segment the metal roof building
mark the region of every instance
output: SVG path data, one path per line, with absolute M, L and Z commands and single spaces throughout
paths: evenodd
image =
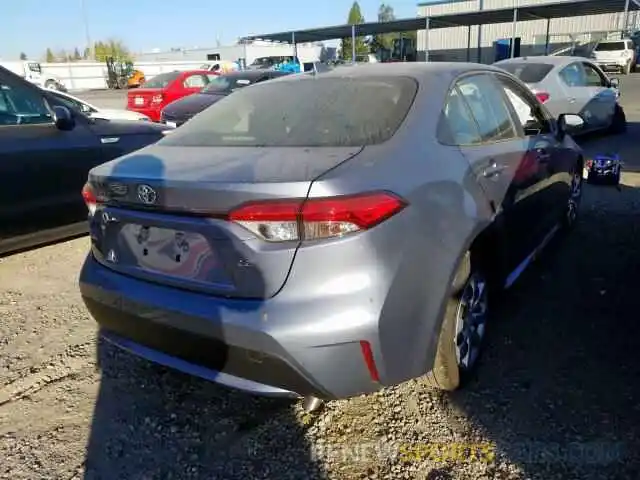
M 456 18 L 460 14 L 482 13 L 489 14 L 491 10 L 518 8 L 520 14 L 515 29 L 515 37 L 520 39 L 520 55 L 539 55 L 559 49 L 573 42 L 586 43 L 613 36 L 620 38 L 620 31 L 624 29 L 625 7 L 628 11 L 627 20 L 627 27 L 633 30 L 640 20 L 637 3 L 632 0 L 627 4 L 624 0 L 600 0 L 592 3 L 592 8 L 581 7 L 577 1 L 561 2 L 557 0 L 445 0 L 418 5 L 418 16 L 440 18 L 444 16 Z M 449 28 L 431 29 L 428 34 L 423 30 L 418 32 L 418 48 L 423 57 L 428 45 L 429 58 L 433 60 L 476 61 L 489 64 L 495 60 L 496 50 L 495 42 L 502 40 L 509 41 L 514 35 L 513 18 L 503 18 L 502 22 L 482 25 L 464 26 L 453 26 Z M 550 20 L 546 13 L 538 14 L 535 7 L 546 8 L 548 12 L 559 10 Z M 576 8 L 585 10 L 576 15 L 569 10 Z
M 419 60 L 467 60 L 491 63 L 495 60 L 496 42 L 504 48 L 503 40 L 516 39 L 515 48 L 507 47 L 508 53 L 522 55 L 543 54 L 576 41 L 585 42 L 597 40 L 616 30 L 631 28 L 637 23 L 640 0 L 445 0 L 418 5 L 418 17 L 401 19 L 383 23 L 372 22 L 356 25 L 341 25 L 247 36 L 244 41 L 260 40 L 290 43 L 311 42 L 384 33 L 418 31 Z

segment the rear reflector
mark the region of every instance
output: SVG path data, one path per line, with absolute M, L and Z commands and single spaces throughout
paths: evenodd
M 542 103 L 545 103 L 550 98 L 550 94 L 546 92 L 536 92 L 535 95 L 538 100 Z
M 373 355 L 372 349 L 370 343 L 367 341 L 360 341 L 360 344 L 363 357 L 365 363 L 369 372 L 371 379 L 376 382 L 380 381 L 378 372 Z
M 311 240 L 335 237 L 371 228 L 401 211 L 407 204 L 403 199 L 389 192 L 375 192 L 363 194 L 313 199 L 273 200 L 251 202 L 240 206 L 229 214 L 229 220 L 238 223 L 265 240 L 275 242 L 301 240 Z

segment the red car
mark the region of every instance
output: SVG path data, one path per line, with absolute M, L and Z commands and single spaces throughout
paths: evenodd
M 162 109 L 168 104 L 183 97 L 199 92 L 208 85 L 211 80 L 220 74 L 204 70 L 190 70 L 188 71 L 175 71 L 160 74 L 146 81 L 143 87 L 128 91 L 127 110 L 138 112 L 148 116 L 152 121 L 159 122 Z

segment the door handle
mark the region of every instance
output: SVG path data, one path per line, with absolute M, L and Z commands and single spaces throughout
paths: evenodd
M 576 102 L 576 98 L 572 97 L 569 97 L 568 100 L 569 103 L 574 103 Z
M 500 175 L 502 171 L 506 169 L 506 165 L 499 165 L 494 161 L 492 161 L 489 166 L 484 169 L 483 172 L 483 176 L 486 178 L 494 177 Z

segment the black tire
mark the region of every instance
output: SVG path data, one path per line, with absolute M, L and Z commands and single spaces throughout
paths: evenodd
M 622 73 L 625 75 L 629 75 L 631 71 L 631 62 L 628 62 L 622 69 Z
M 44 85 L 46 89 L 57 90 L 57 87 L 56 82 L 52 81 L 53 80 L 48 80 Z
M 464 272 L 468 272 L 466 280 L 462 284 L 461 289 L 453 293 L 448 301 L 439 335 L 436 354 L 432 370 L 426 374 L 426 381 L 432 387 L 439 390 L 452 391 L 464 385 L 476 368 L 482 351 L 483 341 L 486 337 L 486 319 L 489 313 L 488 306 L 488 298 L 489 286 L 487 280 L 481 272 L 473 267 L 470 262 L 470 255 L 467 254 L 455 277 L 460 280 Z M 472 359 L 466 367 L 463 362 L 459 361 L 456 345 L 461 335 L 457 333 L 460 315 L 469 303 L 470 294 L 473 290 L 473 285 L 483 285 L 481 297 L 484 307 L 482 330 L 480 337 L 475 337 L 477 341 Z
M 621 134 L 626 132 L 627 128 L 627 124 L 626 115 L 622 106 L 616 104 L 611 124 L 608 130 L 610 134 Z

